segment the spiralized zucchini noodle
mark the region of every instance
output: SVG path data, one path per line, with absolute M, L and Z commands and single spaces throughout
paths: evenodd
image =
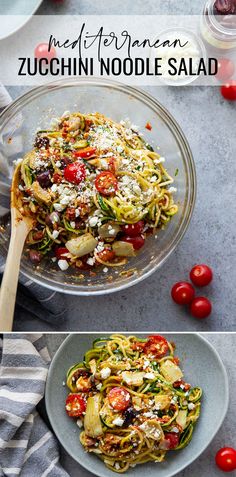
M 70 391 L 66 401 L 66 412 L 70 417 L 78 419 L 77 423 L 82 429 L 80 435 L 80 441 L 85 451 L 96 454 L 108 468 L 121 474 L 137 464 L 143 464 L 147 462 L 162 462 L 169 451 L 179 451 L 188 445 L 192 438 L 195 424 L 200 414 L 202 391 L 200 387 L 193 387 L 184 381 L 182 372 L 179 365 L 179 360 L 175 355 L 175 345 L 159 335 L 154 335 L 144 339 L 133 336 L 125 336 L 116 334 L 106 338 L 99 338 L 95 340 L 91 349 L 86 352 L 83 362 L 73 365 L 67 372 L 67 385 Z
M 90 269 L 102 264 L 110 267 L 124 265 L 144 244 L 146 237 L 164 227 L 177 212 L 178 208 L 173 199 L 174 187 L 169 187 L 174 181 L 163 165 L 164 159 L 147 143 L 137 127 L 124 121 L 118 123 L 98 113 L 87 114 L 78 113 L 65 113 L 60 119 L 53 119 L 53 128 L 37 132 L 33 150 L 27 153 L 23 159 L 17 161 L 21 173 L 19 187 L 23 197 L 23 207 L 37 218 L 36 227 L 29 233 L 27 244 L 31 260 L 37 264 L 46 255 L 56 262 L 63 271 L 70 266 L 82 269 Z

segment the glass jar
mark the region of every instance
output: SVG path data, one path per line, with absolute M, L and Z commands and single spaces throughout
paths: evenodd
M 201 33 L 204 40 L 211 46 L 217 49 L 222 50 L 231 50 L 236 48 L 236 14 L 221 15 L 219 14 L 217 15 L 214 8 L 215 0 L 208 0 L 206 2 L 201 20 Z

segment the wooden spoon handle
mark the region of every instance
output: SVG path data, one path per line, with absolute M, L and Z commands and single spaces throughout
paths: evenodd
M 7 259 L 5 267 L 4 275 L 2 281 L 0 293 L 0 332 L 4 332 L 11 331 L 12 329 L 14 313 L 16 295 L 18 280 L 21 257 L 22 252 L 25 240 L 28 233 L 28 227 L 22 220 L 17 226 L 13 228 L 10 241 Z

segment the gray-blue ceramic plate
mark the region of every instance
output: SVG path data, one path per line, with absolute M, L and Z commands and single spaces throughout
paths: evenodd
M 12 34 L 15 33 L 26 24 L 30 17 L 30 16 L 34 14 L 39 7 L 43 0 L 15 0 L 11 1 L 7 0 L 0 0 L 0 15 L 7 15 L 4 22 L 2 21 L 1 23 L 0 40 L 6 38 Z
M 228 381 L 226 371 L 220 357 L 210 343 L 197 334 L 166 334 L 167 339 L 175 342 L 177 347 L 177 354 L 180 358 L 186 381 L 203 388 L 202 411 L 194 432 L 192 441 L 185 449 L 167 454 L 166 461 L 162 463 L 150 463 L 136 466 L 126 473 L 134 477 L 143 477 L 144 473 L 150 477 L 171 477 L 184 469 L 202 453 L 210 443 L 219 429 L 227 412 L 229 395 L 228 390 Z M 91 334 L 73 334 L 64 341 L 53 358 L 50 368 L 46 386 L 46 407 L 51 424 L 58 439 L 70 455 L 79 463 L 91 472 L 101 477 L 114 477 L 115 473 L 106 468 L 102 461 L 94 455 L 84 452 L 79 440 L 80 431 L 75 421 L 67 416 L 64 409 L 65 401 L 68 391 L 63 384 L 67 370 L 73 364 L 82 360 L 85 353 L 91 346 L 93 341 L 99 335 Z M 146 337 L 144 336 L 137 333 L 137 336 Z

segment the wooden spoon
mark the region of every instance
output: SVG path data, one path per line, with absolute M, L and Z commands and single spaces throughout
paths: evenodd
M 14 171 L 11 190 L 11 236 L 4 274 L 2 281 L 0 293 L 0 332 L 12 331 L 16 295 L 18 280 L 20 264 L 22 252 L 27 235 L 34 226 L 36 221 L 34 217 L 28 213 L 26 208 L 23 204 L 22 199 L 22 194 L 18 187 L 20 182 L 20 163 Z

